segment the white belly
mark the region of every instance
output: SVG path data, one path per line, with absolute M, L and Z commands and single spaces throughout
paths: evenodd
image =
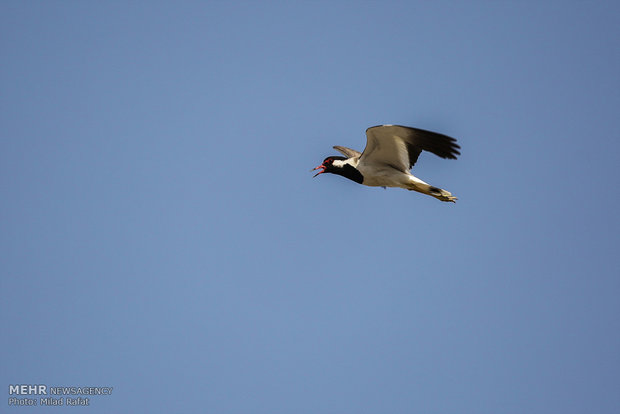
M 357 166 L 364 178 L 363 184 L 369 186 L 394 187 L 398 187 L 407 189 L 411 189 L 417 185 L 415 184 L 427 184 L 407 172 L 407 173 L 389 167 L 383 168 L 364 168 L 361 166 Z

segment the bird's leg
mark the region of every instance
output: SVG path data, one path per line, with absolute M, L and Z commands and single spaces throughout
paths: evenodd
M 428 194 L 442 201 L 449 202 L 455 202 L 457 199 L 457 197 L 453 196 L 450 192 L 433 186 L 429 186 L 429 192 Z
M 447 202 L 455 202 L 457 199 L 457 197 L 453 196 L 450 192 L 437 187 L 432 186 L 417 178 L 412 176 L 409 182 L 407 187 L 408 189 L 432 196 L 442 201 Z

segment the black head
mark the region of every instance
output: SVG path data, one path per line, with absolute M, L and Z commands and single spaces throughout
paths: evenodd
M 310 171 L 321 169 L 322 170 L 313 176 L 315 177 L 325 172 L 330 173 L 337 174 L 361 184 L 363 182 L 364 178 L 359 170 L 358 170 L 349 163 L 338 162 L 337 165 L 334 165 L 335 161 L 344 161 L 348 159 L 341 156 L 330 156 L 325 159 L 322 164 Z
M 312 170 L 310 171 L 313 171 L 319 169 L 323 169 L 313 176 L 314 177 L 326 172 L 329 173 L 333 173 L 343 168 L 341 167 L 335 167 L 332 163 L 336 160 L 346 160 L 346 158 L 341 156 L 331 156 L 324 159 L 323 163 Z

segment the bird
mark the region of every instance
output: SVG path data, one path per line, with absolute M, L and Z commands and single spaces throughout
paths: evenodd
M 454 138 L 438 133 L 416 128 L 398 125 L 380 125 L 371 127 L 366 130 L 367 143 L 363 152 L 341 146 L 333 146 L 344 156 L 330 156 L 324 159 L 322 163 L 310 171 L 321 170 L 312 177 L 325 173 L 337 174 L 363 185 L 374 187 L 397 187 L 426 194 L 445 202 L 454 202 L 458 199 L 448 191 L 431 185 L 423 181 L 411 174 L 410 170 L 415 164 L 422 151 L 427 151 L 445 159 L 456 159 L 460 152 L 460 147 Z

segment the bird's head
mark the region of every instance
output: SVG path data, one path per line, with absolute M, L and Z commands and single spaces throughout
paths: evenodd
M 330 173 L 334 173 L 340 170 L 344 167 L 341 165 L 334 165 L 334 161 L 343 161 L 347 159 L 345 157 L 337 156 L 331 156 L 326 158 L 325 158 L 322 164 L 311 170 L 312 171 L 316 170 L 321 169 L 321 170 L 313 176 L 313 178 L 325 172 Z

